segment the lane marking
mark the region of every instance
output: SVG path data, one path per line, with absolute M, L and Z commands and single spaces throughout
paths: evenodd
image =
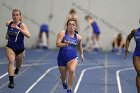
M 95 66 L 97 67 L 93 67 L 87 68 L 83 70 L 82 71 L 79 78 L 74 90 L 74 93 L 77 93 L 79 86 L 81 82 L 86 71 L 95 69 L 99 68 L 103 68 L 103 66 Z
M 32 64 L 27 64 L 23 65 L 23 67 L 36 65 L 51 64 L 52 63 L 36 63 Z M 79 64 L 79 66 L 84 66 L 93 64 L 91 65 L 94 65 L 97 63 L 89 63 L 87 64 Z M 127 67 L 129 66 L 116 65 L 114 65 L 114 67 L 118 67 L 116 66 L 121 67 Z M 104 67 L 102 66 L 101 66 L 102 68 Z M 3 76 L 3 75 L 1 76 L 2 78 Z M 112 65 L 111 67 L 113 67 Z M 109 65 L 109 67 L 110 67 L 110 66 Z M 5 74 L 6 74 L 6 73 L 5 72 Z M 6 75 L 4 75 L 4 76 L 5 76 Z
M 37 60 L 31 60 L 31 61 L 38 62 L 42 61 L 43 58 L 47 57 L 52 54 L 51 52 L 46 55 L 41 57 Z M 42 65 L 47 63 L 34 63 L 32 64 L 26 64 L 21 66 L 23 67 L 36 65 Z M 8 72 L 7 72 L 1 76 L 0 75 L 0 79 L 1 79 L 8 75 Z M 5 63 L 3 62 L 1 63 L 0 64 L 8 64 L 8 62 Z M 29 62 L 30 62 L 30 61 L 26 61 Z M 48 62 L 47 64 L 49 64 Z M 25 60 L 24 59 L 24 61 L 25 61 Z
M 55 85 L 51 91 L 50 93 L 54 93 L 61 81 L 61 79 L 59 79 L 59 80 Z
M 74 93 L 77 93 L 79 86 L 81 82 L 86 71 L 95 69 L 104 68 L 103 66 L 94 66 L 96 67 L 92 67 L 84 69 L 82 71 L 79 78 L 74 90 Z M 107 66 L 112 68 L 113 67 L 127 67 L 125 66 L 119 65 L 115 65 L 113 66 Z
M 105 93 L 108 93 L 108 64 L 107 57 L 108 57 L 106 53 L 105 56 L 105 64 L 104 65 L 105 69 L 104 67 L 105 71 L 105 82 L 104 80 L 105 86 Z
M 45 54 L 44 56 L 37 58 L 39 59 L 29 60 L 25 60 L 23 61 L 30 62 L 34 62 L 47 61 L 43 58 L 47 57 L 53 53 L 51 52 L 50 51 L 47 55 Z M 1 64 L 8 64 L 10 62 L 6 62 L 8 61 L 7 58 L 6 56 L 5 58 L 1 59 L 0 65 Z M 6 59 L 7 61 L 5 61 Z M 33 53 L 34 53 L 34 52 L 33 51 Z M 26 58 L 26 55 L 25 56 Z M 34 57 L 33 56 L 33 58 L 34 58 Z M 45 60 L 42 60 L 43 59 Z
M 50 71 L 58 68 L 58 66 L 53 66 L 55 67 L 52 67 L 46 70 L 46 72 L 37 79 L 25 92 L 26 93 L 28 93 L 40 82 Z
M 0 79 L 1 79 L 9 74 L 8 73 L 7 71 L 6 73 L 1 76 L 0 75 Z
M 48 64 L 46 65 L 50 64 L 54 64 L 52 63 L 35 63 L 31 64 L 26 64 L 21 67 L 25 67 L 32 66 L 40 65 L 44 65 Z M 6 72 L 6 73 L 0 76 L 0 80 L 1 79 L 8 75 L 8 72 Z
M 58 83 L 56 84 L 55 85 L 53 88 L 50 93 L 54 93 L 56 90 L 61 80 L 60 78 L 60 81 L 56 82 Z M 96 67 L 96 63 L 87 63 L 85 64 L 78 64 L 78 66 L 82 66 L 95 65 Z
M 18 74 L 20 75 L 15 76 L 15 79 L 20 76 L 27 71 L 30 67 L 28 67 L 28 68 L 24 70 L 20 73 Z M 0 87 L 0 89 L 1 89 L 7 85 L 8 85 L 9 81 L 7 82 Z
M 134 69 L 132 66 L 131 68 L 127 68 L 121 69 L 117 71 L 116 72 L 116 76 L 118 87 L 118 89 L 119 93 L 122 93 L 122 90 L 120 77 L 120 72 L 130 70 Z

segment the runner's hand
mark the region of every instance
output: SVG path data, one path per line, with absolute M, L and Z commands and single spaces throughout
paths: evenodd
M 127 58 L 129 51 L 130 50 L 125 50 L 125 58 Z
M 80 55 L 83 63 L 84 60 L 84 55 Z

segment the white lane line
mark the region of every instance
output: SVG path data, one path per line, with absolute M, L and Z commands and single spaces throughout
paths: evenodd
M 30 67 L 28 67 L 28 68 L 24 70 L 16 76 L 15 75 L 15 79 L 20 76 L 27 71 Z M 6 86 L 9 82 L 10 81 L 7 82 L 1 86 L 0 85 L 0 89 L 1 89 Z
M 81 82 L 86 71 L 95 69 L 99 68 L 103 68 L 103 66 L 95 66 L 97 67 L 93 67 L 87 68 L 83 70 L 82 71 L 79 78 L 74 90 L 74 93 L 77 93 L 79 86 Z
M 41 63 L 42 63 L 46 61 L 46 60 L 23 60 L 27 62 L 25 63 L 29 63 L 31 64 L 34 63 L 38 63 L 36 62 Z M 4 62 L 0 62 L 0 65 L 5 65 L 9 63 L 10 62 L 5 61 Z M 54 59 L 51 60 L 47 59 L 47 60 L 52 61 L 54 61 Z
M 54 93 L 61 81 L 61 79 L 59 79 L 59 80 L 55 85 L 51 91 L 50 93 Z
M 116 72 L 116 76 L 118 87 L 118 89 L 119 93 L 122 93 L 122 87 L 121 86 L 120 75 L 119 76 L 120 72 L 130 70 L 134 69 L 132 66 L 131 68 L 127 68 L 121 69 L 117 71 Z
M 105 93 L 108 93 L 108 64 L 107 57 L 108 57 L 106 53 L 105 56 L 105 65 L 104 63 L 105 71 L 105 83 L 104 81 L 105 85 Z
M 38 63 L 26 64 L 21 67 L 24 67 L 33 66 L 44 65 L 55 64 L 51 62 L 49 63 Z
M 91 67 L 91 65 L 96 66 L 95 63 L 87 63 L 85 64 L 78 64 L 78 66 L 86 66 L 90 65 Z M 54 92 L 58 86 L 57 84 L 59 84 L 59 80 L 57 83 L 51 91 L 51 93 L 55 93 Z M 107 66 L 110 67 L 119 67 L 123 65 L 116 65 L 114 66 Z M 102 68 L 104 67 L 102 66 L 101 66 Z
M 50 93 L 54 93 L 58 86 L 61 80 L 60 78 L 59 80 L 55 85 L 51 91 Z M 85 64 L 78 64 L 78 66 L 84 66 L 91 65 L 89 66 L 93 65 L 97 65 L 94 63 L 87 63 Z
M 41 62 L 46 61 L 45 59 L 41 60 L 43 59 L 39 60 L 41 59 L 36 59 L 32 60 L 23 60 L 27 62 L 25 63 L 35 62 L 33 63 L 37 62 Z M 1 61 L 0 64 L 8 64 L 10 62 L 6 61 Z M 49 60 L 55 60 L 53 59 L 46 59 Z M 46 56 L 45 55 L 45 57 L 46 57 Z M 44 57 L 43 56 L 43 58 L 44 58 Z
M 0 79 L 1 79 L 9 74 L 8 73 L 7 71 L 6 73 L 1 76 L 0 75 Z
M 89 70 L 96 69 L 103 68 L 103 66 L 97 66 L 93 67 L 87 68 L 83 70 L 82 71 L 79 78 L 74 90 L 74 93 L 77 93 L 79 86 L 83 78 L 85 72 Z M 112 68 L 113 67 L 127 67 L 125 66 L 119 65 L 115 65 L 113 66 L 107 66 Z
M 52 64 L 54 63 L 35 63 L 31 64 L 26 64 L 21 67 L 24 67 L 32 66 L 41 65 Z M 6 73 L 0 76 L 0 80 L 1 79 L 8 75 L 8 72 L 6 72 Z
M 5 61 L 6 62 L 2 62 L 1 60 L 0 65 L 4 65 L 9 63 Z
M 25 92 L 26 93 L 28 93 L 40 82 L 50 71 L 58 68 L 58 66 L 53 66 L 55 67 L 52 67 L 47 70 L 46 71 L 43 75 L 39 76 L 41 77 L 37 79 Z
M 23 65 L 23 67 L 28 66 L 39 65 L 46 64 L 44 63 L 35 63 L 31 64 L 27 64 Z M 34 60 L 34 62 L 39 62 L 44 58 L 50 55 L 51 53 L 48 54 L 39 58 L 38 60 Z M 1 76 L 0 75 L 0 79 L 1 79 L 9 74 L 8 73 L 7 71 L 6 73 Z M 3 64 L 8 64 L 8 62 L 7 62 Z M 24 59 L 24 61 L 25 61 L 25 60 Z

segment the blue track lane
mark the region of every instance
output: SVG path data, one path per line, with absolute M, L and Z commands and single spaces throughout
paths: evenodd
M 132 53 L 130 53 L 127 59 L 124 59 L 124 55 L 118 55 L 114 53 L 110 52 L 95 53 L 91 52 L 86 52 L 84 53 L 85 57 L 85 62 L 81 62 L 81 60 L 80 59 L 79 64 L 76 70 L 76 75 L 73 87 L 73 91 L 77 92 L 78 93 L 119 93 L 117 77 L 116 72 L 119 71 L 119 76 L 121 85 L 122 93 L 136 93 L 135 79 L 136 73 L 134 69 L 133 70 L 132 57 Z M 0 93 L 66 93 L 66 90 L 63 89 L 61 84 L 60 75 L 57 66 L 57 57 L 58 51 L 56 50 L 39 50 L 27 49 L 26 51 L 26 55 L 25 60 L 20 71 L 18 75 L 15 76 L 15 83 L 16 85 L 14 89 L 11 89 L 7 88 L 8 81 L 7 68 L 8 61 L 5 55 L 5 51 L 4 49 L 0 49 L 0 77 L 2 77 L 2 75 L 6 75 L 2 78 L 0 78 Z

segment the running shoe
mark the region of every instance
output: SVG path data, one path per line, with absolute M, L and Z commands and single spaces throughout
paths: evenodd
M 15 85 L 14 82 L 10 82 L 8 85 L 8 89 L 9 88 L 13 89 Z
M 19 70 L 19 69 L 16 68 L 14 73 L 17 74 L 18 74 Z
M 62 84 L 64 89 L 67 89 L 68 88 L 67 83 L 67 82 L 63 83 Z
M 73 89 L 67 89 L 67 93 L 73 93 L 72 90 Z

